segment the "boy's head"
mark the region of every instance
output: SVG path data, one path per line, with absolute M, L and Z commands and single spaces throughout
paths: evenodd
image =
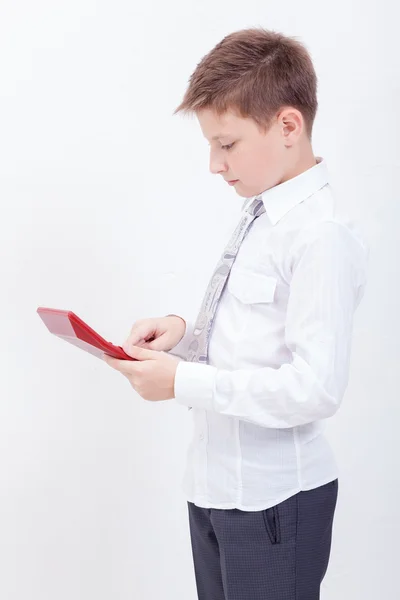
M 312 128 L 317 109 L 317 79 L 311 58 L 303 45 L 293 38 L 260 28 L 252 28 L 235 32 L 227 36 L 208 53 L 197 66 L 189 81 L 189 85 L 182 102 L 174 112 L 195 113 L 199 121 L 203 134 L 210 144 L 210 169 L 212 173 L 221 174 L 226 181 L 236 180 L 235 189 L 240 196 L 249 197 L 256 195 L 300 173 L 315 163 L 311 147 Z

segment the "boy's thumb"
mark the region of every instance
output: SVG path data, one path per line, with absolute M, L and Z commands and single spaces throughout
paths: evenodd
M 155 352 L 152 350 L 145 348 L 137 346 L 130 346 L 128 351 L 125 350 L 126 353 L 133 358 L 137 359 L 138 360 L 150 360 L 154 358 L 155 358 Z

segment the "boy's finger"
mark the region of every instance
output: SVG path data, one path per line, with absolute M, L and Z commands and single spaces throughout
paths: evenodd
M 156 332 L 153 325 L 148 323 L 132 327 L 130 334 L 127 339 L 126 342 L 131 344 L 137 346 L 139 342 L 144 342 L 153 340 L 156 336 Z
M 103 352 L 102 359 L 108 364 L 114 367 L 114 362 L 116 359 L 104 353 Z
M 106 354 L 103 354 L 103 360 L 110 366 L 116 370 L 120 371 L 121 373 L 125 368 L 125 363 L 128 361 L 118 359 L 110 356 Z
M 128 337 L 122 346 L 125 352 L 132 346 L 144 346 L 150 341 L 154 339 L 154 336 L 150 337 L 147 341 L 146 338 L 147 332 L 140 332 L 140 331 L 133 334 L 132 334 Z

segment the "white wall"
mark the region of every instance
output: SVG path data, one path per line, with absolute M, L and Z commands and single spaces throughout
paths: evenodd
M 196 596 L 185 499 L 180 487 L 192 416 L 173 402 L 147 403 L 134 393 L 126 380 L 99 360 L 50 335 L 35 312 L 39 304 L 73 310 L 109 339 L 122 344 L 135 319 L 178 311 L 196 313 L 209 275 L 240 212 L 241 200 L 234 191 L 208 172 L 208 146 L 196 121 L 172 115 L 199 60 L 227 33 L 248 26 L 260 25 L 300 37 L 310 48 L 321 83 L 313 150 L 327 160 L 342 206 L 359 219 L 370 241 L 371 253 L 368 289 L 356 319 L 350 386 L 340 413 L 330 422 L 329 433 L 341 467 L 340 493 L 330 569 L 324 583 L 324 600 L 398 599 L 399 523 L 399 464 L 396 434 L 399 411 L 399 216 L 397 174 L 399 167 L 399 42 L 394 2 L 289 0 L 284 3 L 252 0 L 146 2 L 77 0 L 0 1 L 0 249 L 1 253 L 0 522 L 0 597 L 5 600 L 194 600 Z

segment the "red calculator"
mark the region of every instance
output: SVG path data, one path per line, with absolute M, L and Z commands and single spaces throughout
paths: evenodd
M 78 347 L 102 359 L 104 353 L 118 359 L 129 360 L 136 360 L 125 353 L 121 346 L 117 346 L 107 341 L 81 319 L 72 311 L 43 307 L 37 307 L 37 312 L 48 329 L 53 334 Z

